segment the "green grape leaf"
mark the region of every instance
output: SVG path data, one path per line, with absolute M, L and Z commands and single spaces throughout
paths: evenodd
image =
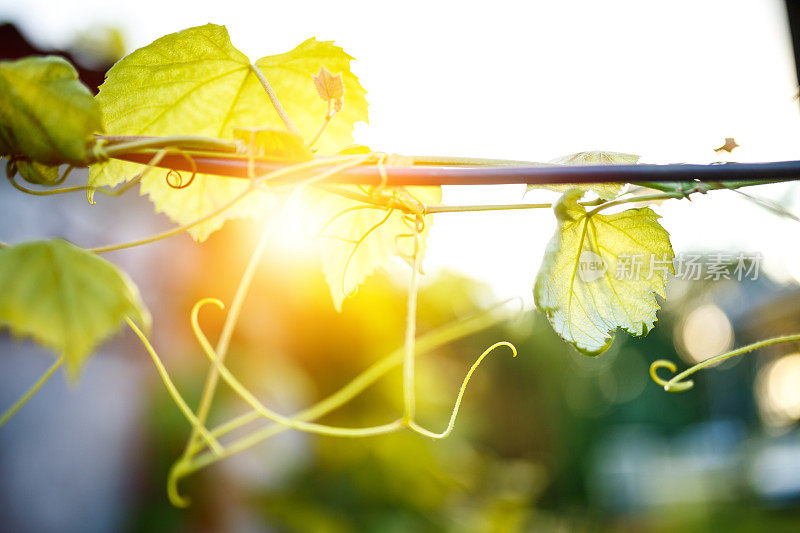
M 236 128 L 285 128 L 256 75 L 249 59 L 233 46 L 224 26 L 209 24 L 165 36 L 123 58 L 110 70 L 97 98 L 101 106 L 106 131 L 118 135 L 197 135 L 232 139 Z M 368 119 L 365 92 L 349 69 L 351 57 L 332 43 L 310 39 L 288 53 L 262 58 L 257 63 L 295 125 L 306 139 L 310 139 L 323 122 L 327 108 L 317 94 L 313 77 L 324 66 L 329 70 L 341 73 L 346 90 L 343 109 L 331 122 L 317 145 L 322 150 L 333 151 L 352 142 L 352 130 L 355 122 Z M 142 179 L 141 192 L 149 195 L 156 208 L 180 224 L 185 224 L 207 215 L 243 192 L 249 186 L 245 181 L 207 175 L 197 175 L 191 185 L 183 190 L 170 187 L 165 178 L 166 172 L 153 170 Z M 221 226 L 225 219 L 250 216 L 269 208 L 272 202 L 266 195 L 251 195 L 224 213 L 188 230 L 200 242 Z M 115 185 L 131 178 L 142 169 L 141 165 L 113 160 L 92 166 L 88 183 L 94 187 Z
M 639 155 L 604 151 L 586 151 L 560 157 L 549 162 L 554 164 L 580 166 L 593 165 L 636 164 L 639 159 Z M 563 193 L 572 189 L 579 189 L 585 191 L 593 191 L 601 198 L 609 200 L 618 196 L 624 184 L 618 183 L 599 183 L 586 185 L 566 184 L 540 185 L 529 185 L 526 190 L 537 189 L 548 189 Z
M 149 328 L 150 316 L 140 299 L 137 289 L 128 276 L 111 263 L 93 254 L 62 240 L 50 240 L 24 243 L 0 249 L 0 326 L 8 327 L 13 334 L 28 337 L 64 356 L 69 377 L 76 380 L 81 368 L 95 347 L 118 328 L 126 315 L 145 328 Z
M 66 163 L 81 165 L 87 161 L 87 144 L 92 138 L 92 134 L 101 131 L 100 111 L 88 88 L 81 83 L 74 67 L 62 58 L 53 56 L 23 58 L 15 61 L 0 61 L 0 156 L 19 156 L 47 165 Z
M 619 327 L 636 336 L 646 335 L 653 327 L 659 307 L 654 294 L 665 297 L 666 273 L 674 273 L 672 262 L 674 255 L 667 232 L 658 222 L 658 215 L 649 208 L 630 209 L 610 215 L 598 213 L 591 215 L 578 202 L 584 191 L 575 188 L 565 194 L 555 207 L 559 227 L 548 245 L 534 288 L 536 306 L 544 312 L 557 333 L 579 351 L 588 355 L 598 355 L 610 346 L 613 332 Z
M 304 209 L 313 214 L 309 219 L 323 221 L 322 226 L 310 228 L 319 238 L 319 246 L 323 272 L 335 307 L 340 312 L 345 298 L 354 294 L 359 286 L 366 278 L 388 262 L 392 256 L 396 255 L 410 262 L 414 249 L 414 216 L 406 217 L 401 211 L 367 207 L 364 203 L 311 187 L 305 191 Z M 441 187 L 409 187 L 383 189 L 382 194 L 394 195 L 398 199 L 411 205 L 428 205 L 441 203 Z M 431 215 L 425 215 L 423 230 L 420 234 L 421 247 L 420 252 L 424 254 L 425 243 L 432 220 Z M 359 194 L 364 193 L 353 186 L 349 191 Z

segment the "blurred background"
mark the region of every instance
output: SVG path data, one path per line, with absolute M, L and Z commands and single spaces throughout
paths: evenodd
M 785 345 L 747 355 L 702 373 L 690 393 L 667 394 L 648 379 L 649 362 L 663 357 L 687 366 L 738 345 L 800 330 L 800 225 L 729 191 L 657 206 L 678 254 L 762 254 L 757 280 L 672 280 L 655 330 L 640 340 L 621 335 L 601 358 L 584 358 L 560 341 L 532 303 L 531 288 L 545 245 L 556 227 L 550 211 L 438 215 L 432 230 L 419 309 L 419 334 L 480 312 L 496 315 L 495 325 L 419 359 L 418 416 L 427 427 L 444 428 L 464 373 L 484 348 L 502 339 L 515 343 L 521 355 L 493 354 L 472 378 L 454 434 L 440 443 L 406 433 L 366 439 L 339 439 L 289 432 L 189 477 L 181 487 L 194 501 L 189 510 L 172 509 L 164 493 L 168 467 L 181 453 L 189 428 L 166 393 L 146 353 L 128 332 L 103 345 L 75 387 L 56 377 L 0 432 L 0 531 L 29 532 L 182 531 L 798 531 L 800 522 L 800 346 Z M 116 59 L 166 33 L 209 22 L 227 25 L 235 45 L 253 59 L 290 49 L 309 36 L 334 40 L 359 60 L 353 66 L 369 93 L 371 121 L 356 128 L 356 141 L 380 150 L 406 154 L 498 157 L 545 161 L 571 152 L 600 149 L 640 154 L 645 163 L 798 160 L 800 121 L 797 83 L 784 2 L 777 0 L 650 3 L 618 0 L 478 4 L 411 2 L 395 5 L 363 2 L 268 4 L 73 1 L 68 3 L 0 0 L 0 59 L 55 52 L 67 54 L 93 90 Z M 408 268 L 400 261 L 370 279 L 338 314 L 334 311 L 312 247 L 279 238 L 261 265 L 228 356 L 232 369 L 265 403 L 284 413 L 295 412 L 326 396 L 402 343 Z M 196 405 L 207 366 L 189 330 L 188 311 L 197 299 L 212 295 L 228 303 L 264 221 L 231 222 L 201 246 L 184 236 L 107 256 L 132 275 L 154 317 L 153 342 L 191 405 Z M 14 242 L 60 235 L 86 247 L 137 238 L 172 226 L 135 193 L 88 206 L 84 197 L 27 197 L 0 179 L 0 240 Z M 51 354 L 3 335 L 0 339 L 0 406 L 10 405 L 52 362 Z M 321 421 L 354 427 L 392 420 L 402 409 L 399 370 Z M 523 187 L 446 187 L 447 204 L 523 202 Z M 800 188 L 786 183 L 749 191 L 800 214 Z M 211 418 L 218 423 L 247 409 L 222 386 Z M 222 314 L 209 309 L 202 316 L 210 339 L 219 334 Z M 728 136 L 742 145 L 731 153 L 714 151 Z M 544 191 L 528 193 L 524 201 L 551 201 L 556 195 Z M 77 171 L 69 180 L 79 185 L 87 176 Z

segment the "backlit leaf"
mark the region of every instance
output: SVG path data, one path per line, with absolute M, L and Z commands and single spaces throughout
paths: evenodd
M 345 298 L 354 294 L 360 284 L 380 267 L 384 267 L 394 254 L 409 260 L 414 250 L 413 232 L 414 228 L 413 216 L 407 219 L 399 210 L 390 211 L 366 207 L 360 202 L 314 188 L 309 188 L 306 195 L 306 208 L 314 213 L 312 219 L 324 222 L 323 227 L 311 228 L 316 232 L 321 231 L 319 242 L 322 266 L 335 308 L 340 311 Z M 412 205 L 441 203 L 441 187 L 409 187 L 384 189 L 383 194 L 393 194 Z M 420 234 L 421 248 L 420 253 L 424 253 L 425 242 L 433 218 L 427 214 L 424 218 L 424 229 Z M 349 191 L 364 194 L 353 186 Z
M 27 242 L 0 250 L 0 325 L 8 327 L 13 334 L 28 337 L 64 356 L 68 375 L 73 379 L 77 377 L 83 364 L 99 343 L 115 331 L 126 316 L 145 327 L 149 326 L 150 317 L 139 297 L 137 288 L 125 274 L 108 261 L 62 240 Z
M 608 165 L 621 164 L 636 164 L 639 159 L 638 155 L 604 151 L 585 151 L 553 159 L 550 163 L 571 166 Z M 571 184 L 533 185 L 528 186 L 527 190 L 541 188 L 548 189 L 563 193 L 571 189 L 579 189 L 584 191 L 594 191 L 601 199 L 612 199 L 619 195 L 624 184 L 620 183 L 598 183 L 585 185 Z
M 165 36 L 123 58 L 110 70 L 98 96 L 107 132 L 119 135 L 178 135 L 187 134 L 233 139 L 235 128 L 285 128 L 258 79 L 248 58 L 233 46 L 225 27 L 209 24 Z M 262 58 L 257 63 L 294 123 L 306 139 L 310 140 L 325 118 L 326 106 L 317 95 L 312 77 L 324 66 L 342 74 L 346 89 L 344 109 L 332 120 L 317 146 L 331 152 L 352 142 L 353 123 L 367 119 L 365 92 L 349 69 L 351 57 L 331 43 L 309 39 L 288 53 Z M 188 188 L 176 190 L 167 185 L 164 170 L 153 170 L 142 180 L 141 191 L 149 195 L 157 210 L 165 213 L 178 223 L 186 224 L 212 212 L 245 190 L 248 184 L 240 180 L 199 174 Z M 190 233 L 198 240 L 203 240 L 228 218 L 248 216 L 271 206 L 263 201 L 265 195 L 251 196 L 232 209 L 191 229 Z M 117 161 L 110 161 L 91 168 L 90 181 L 91 186 L 112 186 L 131 178 L 144 167 L 139 165 Z
M 86 147 L 93 133 L 101 131 L 100 111 L 88 88 L 81 83 L 75 68 L 62 58 L 54 56 L 26 58 L 14 61 L 0 61 L 0 156 L 9 155 L 22 156 L 42 164 L 53 165 L 64 163 L 83 164 L 87 158 Z
M 556 332 L 578 350 L 589 355 L 601 354 L 611 344 L 613 332 L 619 327 L 636 336 L 644 335 L 653 327 L 659 307 L 654 294 L 665 297 L 666 272 L 673 273 L 672 260 L 674 256 L 667 231 L 658 223 L 658 215 L 649 208 L 630 209 L 614 214 L 589 214 L 577 201 L 584 192 L 575 188 L 565 194 L 555 207 L 559 226 L 548 246 L 533 289 L 536 305 L 545 313 Z

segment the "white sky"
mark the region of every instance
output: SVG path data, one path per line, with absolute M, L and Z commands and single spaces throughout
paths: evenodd
M 253 59 L 290 49 L 309 36 L 335 41 L 359 60 L 353 67 L 369 93 L 371 124 L 357 129 L 356 140 L 377 150 L 411 154 L 467 155 L 544 161 L 576 151 L 602 149 L 640 154 L 645 162 L 711 162 L 719 159 L 712 149 L 730 135 L 742 146 L 731 157 L 742 162 L 800 158 L 800 116 L 792 53 L 782 0 L 674 0 L 668 3 L 631 0 L 528 2 L 497 0 L 490 2 L 290 2 L 195 1 L 190 3 L 144 0 L 129 2 L 82 0 L 48 2 L 40 0 L 0 0 L 0 18 L 15 21 L 42 46 L 65 46 L 78 31 L 99 23 L 123 28 L 133 49 L 167 33 L 207 22 L 226 24 L 235 45 Z M 443 214 L 435 221 L 426 269 L 455 268 L 491 283 L 500 297 L 519 295 L 528 300 L 542 252 L 554 229 L 552 212 L 544 211 L 472 215 Z M 800 277 L 800 224 L 779 219 L 725 191 L 690 202 L 672 202 L 659 207 L 677 252 L 700 249 L 763 252 L 771 274 L 781 279 L 790 270 Z M 446 203 L 499 203 L 520 201 L 521 187 L 447 188 Z M 773 198 L 792 200 L 796 212 L 800 212 L 797 190 L 786 185 L 752 191 Z M 546 192 L 527 195 L 526 201 L 553 197 Z

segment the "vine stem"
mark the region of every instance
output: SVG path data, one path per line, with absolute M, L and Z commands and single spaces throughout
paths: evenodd
M 144 238 L 117 244 L 88 248 L 88 251 L 94 253 L 104 253 L 140 246 L 168 238 L 182 233 L 223 213 L 235 205 L 254 190 L 252 189 L 247 189 L 222 206 L 206 215 L 195 220 L 187 224 Z
M 220 139 L 190 135 L 186 136 L 151 137 L 143 136 L 97 136 L 99 148 L 97 149 L 104 158 L 112 158 L 129 152 L 153 148 L 173 147 L 177 145 L 188 146 L 198 149 L 225 152 L 237 152 L 241 143 L 237 141 L 228 141 Z M 104 142 L 111 142 L 114 144 L 99 144 Z
M 22 407 L 28 402 L 31 398 L 48 380 L 64 362 L 66 356 L 63 355 L 55 361 L 41 377 L 37 380 L 35 384 L 28 389 L 17 401 L 0 416 L 0 428 Z
M 215 350 L 219 363 L 224 362 L 241 309 L 253 279 L 258 265 L 271 237 L 274 225 L 270 224 L 264 230 L 261 235 L 237 288 L 229 311 L 226 316 L 222 331 Z M 219 377 L 219 368 L 215 365 L 209 369 L 197 413 L 199 424 L 204 425 L 208 416 L 211 404 L 217 385 Z M 185 458 L 198 436 L 198 432 L 193 429 L 191 433 L 184 454 Z
M 336 392 L 292 417 L 296 420 L 313 421 L 349 402 L 377 381 L 391 370 L 403 364 L 405 347 L 401 347 L 369 367 Z M 449 325 L 443 326 L 423 335 L 417 340 L 415 352 L 417 357 L 459 339 L 496 325 L 506 319 L 503 315 L 491 315 L 492 309 Z M 231 443 L 226 447 L 224 457 L 240 453 L 268 439 L 289 429 L 285 426 L 274 424 Z M 217 438 L 259 418 L 258 412 L 250 411 L 212 430 L 212 434 Z M 184 472 L 190 473 L 219 460 L 212 454 L 207 453 L 198 457 L 189 464 Z M 507 301 L 497 305 L 493 309 L 505 305 Z M 193 452 L 199 451 L 196 447 Z
M 691 367 L 676 375 L 667 381 L 659 377 L 657 372 L 661 368 L 666 368 L 674 373 L 678 367 L 671 361 L 662 359 L 653 362 L 650 367 L 650 375 L 655 382 L 663 387 L 667 392 L 680 392 L 688 390 L 692 388 L 694 384 L 693 380 L 683 381 L 687 377 L 706 367 L 719 363 L 728 359 L 772 345 L 789 342 L 800 342 L 800 333 L 789 335 L 776 337 L 759 341 L 707 359 Z
M 191 311 L 191 323 L 195 336 L 212 365 L 216 366 L 223 379 L 248 405 L 264 418 L 277 423 L 296 430 L 332 436 L 347 437 L 364 437 L 388 433 L 401 427 L 399 421 L 370 427 L 356 428 L 346 428 L 300 421 L 280 414 L 264 406 L 230 371 L 220 360 L 200 327 L 198 317 L 200 308 L 207 303 L 212 303 L 224 310 L 224 305 L 220 300 L 213 298 L 204 298 L 197 302 Z
M 189 421 L 192 426 L 206 441 L 214 454 L 218 456 L 222 454 L 223 448 L 220 444 L 199 421 L 183 398 L 171 379 L 161 359 L 152 345 L 144 334 L 129 317 L 125 316 L 125 320 L 128 325 L 140 340 L 151 357 L 164 384 L 174 403 L 178 406 L 185 418 Z
M 251 64 L 250 66 L 267 94 L 274 108 L 285 125 L 291 132 L 300 135 L 299 131 L 288 116 L 277 97 L 273 89 L 265 76 L 258 66 Z
M 435 205 L 425 206 L 424 210 L 424 214 L 448 213 L 461 212 L 472 212 L 487 211 L 508 210 L 535 209 L 541 209 L 552 208 L 552 203 L 527 203 L 523 204 L 500 204 L 478 205 Z
M 403 422 L 409 425 L 413 422 L 415 414 L 415 351 L 416 329 L 416 316 L 419 280 L 418 276 L 423 255 L 419 245 L 419 225 L 422 217 L 418 214 L 415 224 L 414 236 L 415 240 L 415 247 L 414 262 L 410 279 L 408 292 L 404 349 L 403 374 L 403 391 L 404 405 Z

